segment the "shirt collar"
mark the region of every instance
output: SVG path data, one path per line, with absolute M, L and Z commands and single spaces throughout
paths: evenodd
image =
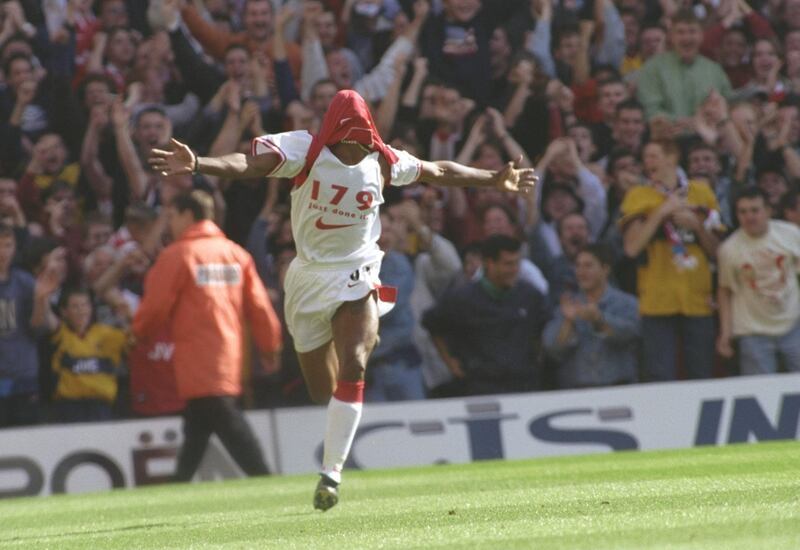
M 480 279 L 480 283 L 482 287 L 493 299 L 498 300 L 502 299 L 504 297 L 509 293 L 510 289 L 502 289 L 493 284 L 485 275 Z

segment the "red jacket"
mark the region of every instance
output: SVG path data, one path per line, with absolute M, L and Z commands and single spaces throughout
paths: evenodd
M 131 407 L 134 412 L 140 415 L 149 416 L 173 414 L 179 413 L 185 406 L 185 402 L 178 396 L 173 365 L 174 344 L 167 329 L 163 328 L 156 333 L 154 337 L 144 342 L 139 342 L 128 352 L 128 365 L 130 373 L 130 389 Z
M 226 238 L 220 229 L 211 221 L 201 221 L 189 227 L 180 238 L 162 252 L 146 277 L 144 297 L 133 321 L 133 332 L 140 340 L 154 337 L 162 327 L 168 324 L 175 344 L 173 360 L 178 393 L 184 400 L 207 396 L 236 395 L 241 394 L 241 368 L 243 357 L 243 321 L 249 322 L 255 343 L 262 352 L 279 351 L 281 344 L 281 326 L 257 272 L 252 257 L 242 248 Z

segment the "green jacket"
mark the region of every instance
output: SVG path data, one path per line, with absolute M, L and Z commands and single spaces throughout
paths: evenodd
M 726 98 L 730 96 L 732 88 L 728 78 L 720 65 L 701 55 L 697 56 L 691 64 L 683 63 L 675 53 L 670 51 L 658 55 L 648 60 L 642 68 L 638 81 L 638 98 L 644 107 L 646 116 L 649 119 L 656 115 L 665 115 L 671 119 L 675 119 L 693 116 L 710 92 L 715 89 Z

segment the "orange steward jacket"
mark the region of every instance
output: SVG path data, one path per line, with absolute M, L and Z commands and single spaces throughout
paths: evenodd
M 176 241 L 163 250 L 146 276 L 144 297 L 133 321 L 133 333 L 140 341 L 156 336 L 163 326 L 169 325 L 175 343 L 173 360 L 178 394 L 185 399 L 213 396 L 239 395 L 241 391 L 241 364 L 243 359 L 244 321 L 248 322 L 256 344 L 262 352 L 278 351 L 281 346 L 281 326 L 249 253 L 225 237 L 223 233 L 213 222 L 206 220 L 191 225 Z

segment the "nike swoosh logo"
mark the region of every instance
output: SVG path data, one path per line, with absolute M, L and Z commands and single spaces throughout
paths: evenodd
M 351 288 L 358 285 L 360 283 L 358 282 L 354 283 L 349 283 L 347 284 L 347 288 Z
M 319 218 L 317 218 L 315 225 L 316 228 L 322 230 L 328 230 L 344 228 L 351 227 L 358 224 L 327 224 L 322 221 L 322 217 Z

